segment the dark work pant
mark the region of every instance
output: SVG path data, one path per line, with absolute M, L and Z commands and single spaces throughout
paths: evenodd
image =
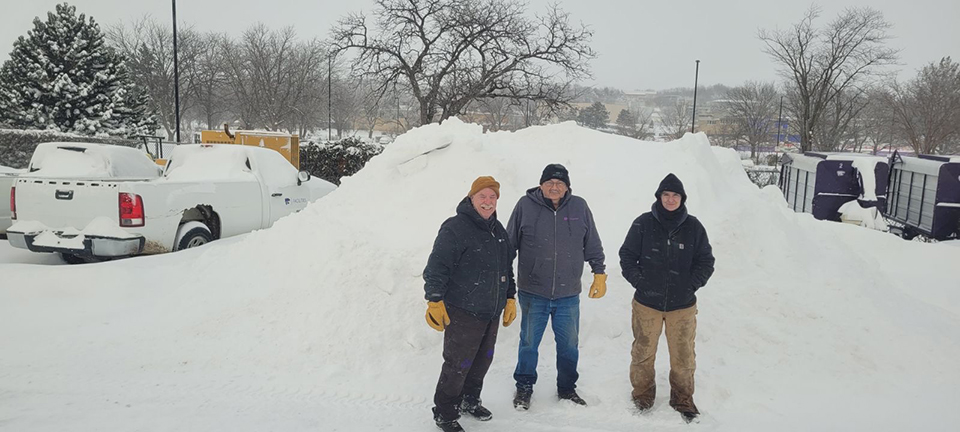
M 488 320 L 482 320 L 458 308 L 447 306 L 450 324 L 445 328 L 443 354 L 444 361 L 434 397 L 435 406 L 434 411 L 435 417 L 447 421 L 459 419 L 459 405 L 464 398 L 473 403 L 479 401 L 484 378 L 492 362 L 498 329 L 499 317 Z

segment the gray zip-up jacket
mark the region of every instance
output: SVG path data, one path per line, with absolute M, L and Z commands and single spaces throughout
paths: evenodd
M 603 248 L 592 214 L 585 200 L 570 191 L 562 198 L 558 209 L 554 210 L 552 204 L 545 199 L 539 187 L 528 189 L 525 196 L 519 200 L 508 222 L 507 230 L 512 246 L 518 250 L 517 287 L 519 291 L 550 299 L 555 299 L 579 295 L 582 290 L 581 279 L 585 261 L 589 263 L 593 273 L 605 273 Z

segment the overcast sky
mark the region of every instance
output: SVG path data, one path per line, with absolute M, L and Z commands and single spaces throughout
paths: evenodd
M 724 84 L 736 85 L 748 80 L 777 80 L 776 67 L 762 51 L 763 45 L 756 37 L 758 28 L 785 28 L 798 21 L 811 3 L 803 1 L 762 0 L 698 1 L 668 0 L 657 2 L 629 0 L 559 0 L 560 7 L 570 13 L 572 20 L 584 23 L 594 30 L 593 47 L 599 54 L 592 64 L 594 80 L 589 84 L 614 87 L 627 91 L 638 89 L 661 89 L 693 85 L 696 59 L 700 59 L 700 85 Z M 235 35 L 257 21 L 278 27 L 293 25 L 302 38 L 324 38 L 337 19 L 351 12 L 369 12 L 374 4 L 372 0 L 337 1 L 297 0 L 179 0 L 178 19 L 201 30 L 207 29 Z M 820 22 L 825 24 L 846 6 L 870 6 L 881 11 L 893 25 L 891 46 L 901 49 L 901 78 L 909 78 L 923 65 L 948 55 L 960 61 L 960 0 L 834 0 L 822 2 L 823 12 Z M 171 0 L 73 0 L 79 12 L 93 16 L 103 26 L 133 20 L 148 14 L 167 22 L 171 19 Z M 52 0 L 0 0 L 0 59 L 6 60 L 16 38 L 31 29 L 34 16 L 45 16 L 59 2 Z M 529 15 L 541 12 L 553 0 L 528 0 Z

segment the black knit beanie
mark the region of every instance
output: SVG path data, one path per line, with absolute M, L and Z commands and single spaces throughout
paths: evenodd
M 570 181 L 568 171 L 563 165 L 557 164 L 550 164 L 545 167 L 541 176 L 539 184 L 542 184 L 548 180 L 557 179 L 565 183 L 568 188 L 570 187 Z
M 683 185 L 679 178 L 672 173 L 670 173 L 662 180 L 655 194 L 656 199 L 660 201 L 662 192 L 667 191 L 673 192 L 682 196 L 681 205 L 683 205 L 687 198 Z

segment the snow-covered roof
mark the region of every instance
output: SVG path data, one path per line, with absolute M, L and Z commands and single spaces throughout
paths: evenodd
M 940 170 L 944 163 L 960 163 L 960 156 L 947 156 L 944 158 L 949 158 L 949 161 L 935 160 L 917 157 L 905 156 L 901 156 L 902 164 L 899 159 L 895 165 L 895 169 L 900 169 L 905 171 L 914 172 L 935 176 L 939 176 Z
M 252 175 L 253 164 L 258 163 L 271 174 L 279 173 L 280 179 L 274 180 L 275 176 L 265 179 L 272 184 L 296 184 L 297 170 L 278 152 L 271 149 L 245 145 L 223 144 L 191 144 L 189 145 L 180 145 L 173 149 L 164 176 L 168 181 L 204 181 L 213 179 L 224 180 L 250 180 Z
M 282 132 L 274 131 L 250 130 L 237 130 L 235 131 L 231 131 L 231 134 L 237 135 L 238 134 L 257 135 L 264 136 L 290 137 L 294 135 Z
M 106 144 L 75 142 L 52 142 L 38 144 L 30 161 L 28 171 L 23 176 L 34 177 L 119 179 L 150 179 L 159 177 L 161 169 L 144 151 L 129 147 Z
M 23 172 L 26 170 L 12 168 L 5 166 L 0 165 L 0 174 L 18 174 Z
M 817 165 L 824 160 L 823 158 L 815 157 L 799 154 L 786 153 L 784 157 L 788 160 L 785 164 L 789 163 L 792 167 L 809 172 L 816 172 Z
M 873 164 L 880 163 L 886 163 L 886 158 L 868 154 L 840 152 L 811 152 L 804 154 L 793 154 L 789 153 L 785 154 L 786 158 L 792 161 L 791 165 L 802 170 L 812 172 L 816 172 L 816 168 L 819 162 L 826 160 L 853 161 L 861 160 L 868 161 Z

